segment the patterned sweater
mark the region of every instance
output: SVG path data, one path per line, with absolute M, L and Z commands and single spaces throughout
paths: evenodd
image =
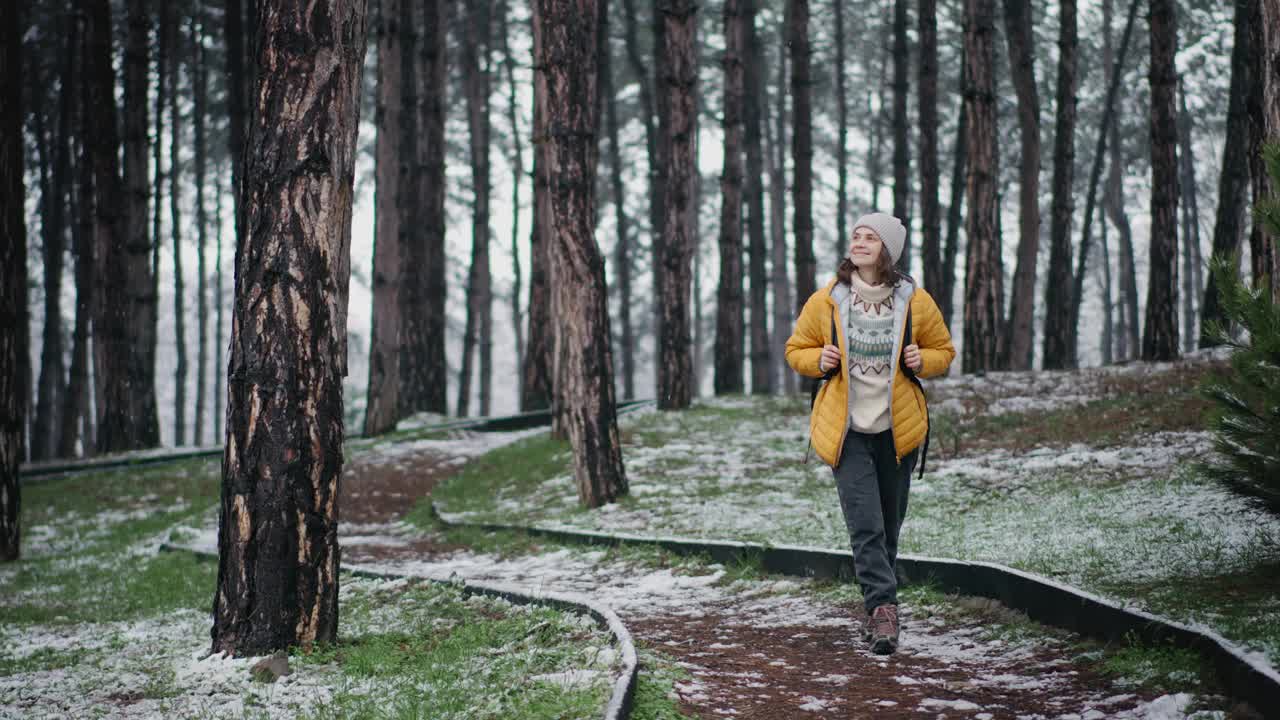
M 868 285 L 855 273 L 851 279 L 851 293 L 841 313 L 844 319 L 848 357 L 848 368 L 850 384 L 849 407 L 851 428 L 862 433 L 878 433 L 890 428 L 889 401 L 889 385 L 893 372 L 894 336 L 893 287 L 888 285 Z

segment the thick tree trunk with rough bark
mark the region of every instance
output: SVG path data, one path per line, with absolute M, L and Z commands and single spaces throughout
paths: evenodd
M 1218 200 L 1213 237 L 1212 256 L 1219 258 L 1228 258 L 1237 253 L 1244 233 L 1250 176 L 1247 142 L 1224 142 L 1218 189 Z M 1256 84 L 1255 77 L 1259 70 L 1257 64 L 1257 49 L 1253 47 L 1254 28 L 1261 24 L 1261 0 L 1234 0 L 1234 27 L 1229 96 L 1225 131 L 1228 138 L 1244 138 L 1248 136 L 1247 94 Z M 1218 342 L 1213 335 L 1204 331 L 1213 323 L 1220 324 L 1225 320 L 1220 295 L 1214 276 L 1210 273 L 1202 302 L 1199 347 L 1204 348 L 1215 346 Z
M 363 433 L 371 437 L 393 430 L 399 417 L 400 349 L 400 283 L 403 270 L 401 260 L 402 213 L 408 209 L 401 196 L 402 162 L 403 147 L 402 106 L 403 89 L 401 34 L 402 20 L 412 18 L 404 0 L 381 0 L 376 18 L 377 56 L 377 79 L 375 121 L 377 132 L 375 148 L 375 223 L 372 286 L 372 316 L 367 399 Z
M 94 117 L 86 122 L 94 176 L 95 238 L 95 275 L 103 283 L 95 295 L 94 339 L 95 369 L 103 396 L 97 412 L 97 451 L 114 452 L 158 446 L 159 442 L 152 359 L 148 353 L 147 324 L 153 305 L 150 247 L 146 231 L 146 215 L 138 218 L 130 211 L 117 157 L 120 141 L 116 122 L 113 67 L 111 60 L 111 28 L 110 5 L 106 0 L 95 0 L 87 6 L 88 24 L 86 39 L 88 55 L 90 102 Z M 145 130 L 142 136 L 142 168 L 134 167 L 146 183 Z M 125 113 L 131 127 L 136 107 Z M 133 157 L 137 148 L 129 147 L 124 155 Z M 140 220 L 140 227 L 131 223 Z
M 725 79 L 722 124 L 724 131 L 724 160 L 721 180 L 722 198 L 719 240 L 720 258 L 717 300 L 717 323 L 714 387 L 716 394 L 741 393 L 744 389 L 743 366 L 744 351 L 742 274 L 743 198 L 743 142 L 744 68 L 746 53 L 744 19 L 740 0 L 725 0 L 723 18 L 726 48 L 723 60 Z
M 337 640 L 338 615 L 338 502 L 344 438 L 342 379 L 346 372 L 347 293 L 350 270 L 350 233 L 361 71 L 366 41 L 365 0 L 331 0 L 305 5 L 292 0 L 264 0 L 258 14 L 256 106 L 245 156 L 246 237 L 238 249 L 235 305 L 229 369 L 228 429 L 224 453 L 217 592 L 214 599 L 213 651 L 243 656 Z
M 967 248 L 964 318 L 963 369 L 966 373 L 998 370 L 999 337 L 1003 328 L 1001 246 L 997 225 L 998 140 L 994 80 L 995 13 L 993 0 L 966 0 L 964 7 L 964 39 L 966 78 L 969 100 L 966 106 L 968 118 L 968 168 L 966 199 L 968 214 L 966 222 Z
M 447 18 L 444 0 L 429 0 L 418 5 L 423 13 L 421 38 L 415 37 L 415 28 L 402 22 L 401 33 L 402 56 L 402 163 L 401 193 L 402 201 L 401 251 L 402 255 L 401 304 L 400 408 L 402 416 L 423 411 L 444 414 L 447 410 L 447 367 L 445 353 L 447 281 L 445 252 L 446 114 L 447 92 Z
M 690 211 L 697 174 L 694 136 L 696 107 L 696 5 L 689 0 L 665 0 L 658 6 L 664 26 L 664 58 L 662 64 L 666 114 L 662 141 L 666 163 L 664 211 L 659 273 L 660 318 L 657 402 L 660 409 L 686 409 L 692 398 L 694 381 L 691 352 L 690 303 L 691 265 L 695 242 L 692 232 Z
M 812 159 L 812 88 L 809 31 L 809 0 L 787 0 L 791 15 L 788 25 L 791 68 L 791 90 L 793 102 L 792 155 L 793 169 L 793 229 L 794 233 L 795 293 L 793 311 L 796 315 L 815 289 L 816 265 L 813 248 L 812 186 L 813 182 Z
M 1148 17 L 1151 40 L 1150 57 L 1152 186 L 1149 279 L 1143 338 L 1142 358 L 1149 361 L 1171 360 L 1179 355 L 1177 312 L 1177 215 L 1179 184 L 1177 163 L 1176 54 L 1177 40 L 1175 3 L 1171 0 L 1150 0 Z
M 911 220 L 910 216 L 911 189 L 908 104 L 909 84 L 908 80 L 909 60 L 907 33 L 908 19 L 907 0 L 894 0 L 892 57 L 893 73 L 893 104 L 892 113 L 894 184 L 893 191 L 894 215 L 901 219 L 907 230 L 902 253 L 896 265 L 904 271 L 909 271 L 911 264 Z M 803 302 L 808 296 L 798 296 L 798 301 Z
M 938 66 L 937 25 L 937 0 L 920 0 L 917 20 L 919 40 L 918 100 L 919 144 L 921 236 L 924 287 L 938 297 L 944 286 L 942 260 L 941 214 L 939 202 L 940 172 L 938 150 L 938 107 L 937 88 Z
M 1030 5 L 1022 0 L 1003 0 L 1010 69 L 1017 97 L 1020 136 L 1019 217 L 1019 239 L 1006 336 L 1008 352 L 1002 363 L 1004 367 L 1014 370 L 1028 370 L 1032 367 L 1034 335 L 1034 300 L 1040 231 L 1039 182 L 1041 154 L 1039 101 L 1034 69 L 1035 53 Z
M 765 235 L 764 183 L 765 167 L 762 140 L 762 123 L 766 121 L 763 77 L 764 73 L 763 49 L 754 27 L 757 0 L 742 0 L 741 9 L 745 51 L 743 116 L 746 165 L 745 188 L 748 213 L 747 230 L 749 241 L 748 275 L 750 288 L 751 388 L 752 394 L 772 394 L 774 389 L 772 366 L 773 346 L 769 338 L 767 300 L 768 286 L 766 267 L 768 252 Z
M 598 125 L 596 107 L 598 7 L 592 0 L 535 0 L 535 45 L 539 51 L 535 61 L 544 74 L 545 103 L 552 224 L 546 237 L 552 242 L 555 266 L 555 288 L 561 307 L 574 307 L 575 311 L 556 314 L 555 353 L 565 370 L 557 376 L 565 383 L 556 390 L 563 403 L 563 425 L 574 451 L 576 480 L 580 501 L 589 508 L 612 502 L 628 491 L 617 428 L 604 262 L 594 238 L 594 148 Z
M 1076 366 L 1075 343 L 1071 335 L 1072 277 L 1072 220 L 1074 209 L 1073 183 L 1075 158 L 1075 130 L 1077 95 L 1077 36 L 1075 0 L 1063 0 L 1060 7 L 1059 54 L 1052 191 L 1049 274 L 1046 282 L 1044 338 L 1042 364 L 1045 369 L 1071 368 Z
M 0 8 L 0 161 L 0 562 L 16 561 L 20 554 L 20 491 L 18 471 L 25 454 L 24 431 L 28 409 L 29 342 L 23 141 L 22 63 L 21 50 L 23 32 L 17 3 L 4 3 Z

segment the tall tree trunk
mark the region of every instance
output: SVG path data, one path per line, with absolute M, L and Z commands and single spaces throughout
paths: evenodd
M 596 37 L 598 8 L 593 0 L 535 0 L 535 45 L 539 51 L 535 61 L 544 76 L 546 126 L 564 129 L 548 138 L 551 181 L 552 231 L 546 236 L 554 242 L 555 286 L 562 307 L 575 307 L 575 312 L 558 313 L 554 350 L 566 369 L 560 376 L 566 384 L 555 391 L 564 401 L 564 424 L 575 456 L 575 478 L 581 503 L 592 508 L 615 500 L 628 491 L 617 428 L 604 261 L 595 242 L 592 221 L 594 214 L 594 138 L 599 127 L 596 115 L 597 49 Z
M 766 122 L 763 48 L 754 26 L 757 0 L 743 0 L 741 8 L 745 50 L 743 121 L 746 159 L 746 196 L 748 211 L 747 227 L 749 240 L 749 256 L 751 363 L 751 393 L 756 394 L 772 394 L 774 390 L 772 366 L 773 345 L 769 339 L 767 301 L 768 287 L 766 269 L 768 250 L 765 237 L 764 182 L 764 160 L 762 142 L 762 122 Z
M 79 443 L 85 455 L 90 455 L 95 445 L 93 438 L 93 415 L 90 408 L 90 368 L 89 350 L 91 318 L 94 308 L 94 266 L 92 234 L 95 211 L 93 205 L 93 171 L 88 143 L 88 120 L 86 110 L 90 96 L 84 38 L 87 22 L 82 14 L 72 21 L 70 32 L 71 65 L 76 70 L 71 88 L 75 96 L 76 153 L 75 182 L 71 195 L 72 217 L 72 251 L 75 262 L 74 277 L 76 299 L 71 358 L 58 452 L 59 457 L 73 457 Z
M 546 409 L 551 407 L 553 390 L 554 315 L 552 311 L 551 253 L 552 233 L 548 173 L 550 138 L 547 132 L 547 80 L 544 70 L 537 63 L 542 54 L 534 16 L 534 66 L 533 135 L 534 157 L 533 180 L 533 216 L 530 236 L 531 250 L 529 297 L 527 314 L 529 344 L 523 367 L 521 411 Z
M 198 446 L 204 444 L 204 420 L 207 389 L 206 380 L 208 369 L 208 311 L 206 258 L 208 222 L 204 198 L 206 167 L 206 141 L 205 122 L 207 83 L 204 46 L 205 20 L 201 1 L 195 2 L 195 13 L 198 20 L 193 19 L 191 33 L 196 47 L 192 55 L 193 111 L 196 231 L 197 235 L 197 360 L 193 444 Z
M 892 16 L 885 21 L 879 47 L 868 52 L 864 55 L 869 65 L 873 57 L 879 57 L 878 81 L 874 85 L 876 89 L 867 93 L 866 113 L 871 125 L 869 132 L 867 171 L 871 188 L 870 196 L 872 208 L 880 210 L 880 192 L 883 176 L 883 153 L 886 109 L 888 105 L 886 91 L 890 84 L 888 75 L 891 62 L 892 43 L 886 40 L 892 33 Z
M 911 200 L 908 101 L 909 88 L 908 73 L 909 60 L 907 40 L 908 13 L 907 8 L 908 0 L 894 0 L 892 60 L 893 58 L 893 97 L 892 124 L 894 145 L 893 160 L 894 167 L 893 214 L 901 220 L 906 230 L 903 251 L 896 265 L 905 272 L 909 272 L 911 265 L 911 231 L 910 204 Z M 797 298 L 800 303 L 808 297 L 804 295 Z
M 511 12 L 511 2 L 504 2 L 499 18 L 498 36 L 502 44 L 503 63 L 508 85 L 508 123 L 513 146 L 510 160 L 512 169 L 512 209 L 511 248 L 512 270 L 511 308 L 515 342 L 515 359 L 517 368 L 522 368 L 525 351 L 523 317 L 520 302 L 523 281 L 519 249 L 521 234 L 520 221 L 521 189 L 524 177 L 523 141 L 519 117 L 519 88 L 515 79 L 516 59 L 509 46 L 509 27 L 508 18 Z M 522 373 L 517 372 L 517 393 L 522 394 Z M 628 316 L 624 314 L 624 323 L 629 330 Z M 630 357 L 625 357 L 624 362 L 630 362 Z
M 969 134 L 967 145 L 969 154 L 966 203 L 969 210 L 966 222 L 967 247 L 963 368 L 966 373 L 998 369 L 998 339 L 1003 327 L 1001 245 L 997 225 L 997 190 L 998 168 L 997 121 L 993 78 L 995 31 L 994 0 L 965 0 L 964 35 L 966 87 L 970 96 L 966 106 Z
M 1172 0 L 1150 0 L 1148 17 L 1151 39 L 1150 61 L 1152 182 L 1152 215 L 1148 289 L 1143 338 L 1142 358 L 1149 361 L 1170 360 L 1179 355 L 1177 312 L 1177 214 L 1179 187 L 1177 160 L 1177 126 L 1175 57 L 1177 44 L 1175 4 Z
M 399 414 L 400 350 L 400 282 L 403 271 L 401 260 L 402 214 L 409 210 L 401 192 L 403 147 L 401 143 L 406 135 L 403 125 L 401 99 L 406 91 L 403 87 L 401 33 L 402 27 L 414 21 L 406 0 L 381 0 L 375 15 L 377 46 L 377 80 L 375 122 L 377 130 L 375 150 L 375 222 L 372 288 L 373 301 L 367 401 L 363 432 L 368 437 L 394 430 Z
M 1181 211 L 1183 234 L 1183 275 L 1182 279 L 1183 325 L 1182 341 L 1185 353 L 1194 350 L 1196 338 L 1195 305 L 1200 293 L 1199 276 L 1199 217 L 1196 176 L 1192 140 L 1192 119 L 1187 109 L 1185 92 L 1180 81 L 1178 87 L 1179 108 L 1178 125 L 1178 157 L 1182 199 Z
M 1102 354 L 1102 365 L 1111 365 L 1114 361 L 1114 304 L 1113 300 L 1114 296 L 1109 245 L 1108 241 L 1107 222 L 1105 217 L 1099 217 L 1100 235 L 1101 269 L 1103 276 L 1103 324 L 1100 342 Z
M 771 112 L 775 122 L 772 137 L 766 139 L 770 146 L 770 213 L 773 302 L 773 343 L 776 348 L 782 348 L 790 334 L 794 323 L 792 296 L 792 285 L 788 271 L 785 210 L 786 206 L 786 160 L 788 113 L 786 86 L 788 77 L 787 44 L 789 34 L 790 12 L 787 12 L 787 19 L 780 31 L 775 89 L 778 107 Z M 774 373 L 782 378 L 781 387 L 784 393 L 791 394 L 796 390 L 796 376 L 786 364 L 783 353 L 777 351 L 774 355 L 775 368 Z
M 1118 267 L 1117 321 L 1114 334 L 1115 348 L 1113 359 L 1124 361 L 1132 358 L 1138 347 L 1136 274 L 1133 259 L 1132 233 L 1125 208 L 1123 181 L 1124 160 L 1118 122 L 1112 122 L 1108 131 L 1109 169 L 1103 201 L 1105 215 L 1117 229 Z M 1108 77 L 1116 79 L 1116 63 L 1112 46 L 1112 0 L 1103 0 L 1104 28 L 1104 70 Z M 1131 0 L 1131 10 L 1136 1 Z
M 1261 22 L 1254 26 L 1253 46 L 1257 49 L 1260 61 L 1255 67 L 1262 68 L 1254 83 L 1253 139 L 1251 151 L 1254 207 L 1262 198 L 1272 198 L 1280 188 L 1275 187 L 1261 157 L 1263 143 L 1280 141 L 1280 3 L 1275 0 L 1262 0 L 1260 12 Z M 1264 223 L 1254 222 L 1251 237 L 1251 249 L 1252 271 L 1255 287 L 1262 287 L 1265 279 L 1269 281 L 1272 300 L 1280 303 L 1280 240 L 1264 228 Z
M 491 283 L 489 256 L 490 157 L 489 85 L 491 32 L 489 0 L 474 0 L 466 4 L 463 38 L 463 72 L 467 111 L 473 194 L 472 215 L 472 259 L 468 283 L 467 331 L 464 337 L 457 408 L 458 416 L 467 416 L 469 408 L 473 350 L 479 349 L 479 410 L 481 415 L 489 415 L 491 372 Z
M 1059 54 L 1054 152 L 1053 195 L 1051 214 L 1049 275 L 1046 284 L 1045 306 L 1046 310 L 1042 364 L 1046 370 L 1076 367 L 1075 343 L 1072 337 L 1072 322 L 1070 310 L 1072 305 L 1071 235 L 1074 206 L 1073 186 L 1075 155 L 1075 130 L 1077 95 L 1077 17 L 1075 0 L 1062 0 L 1060 9 Z
M 59 88 L 56 127 L 52 135 L 52 187 L 48 198 L 42 192 L 42 251 L 45 301 L 38 391 L 34 428 L 31 439 L 32 460 L 53 458 L 59 446 L 59 432 L 63 425 L 61 415 L 65 405 L 63 326 L 61 303 L 63 266 L 68 222 L 66 212 L 70 174 L 71 100 L 73 96 L 74 50 L 67 14 L 60 14 L 57 23 L 61 61 L 57 82 Z
M 791 60 L 791 88 L 793 104 L 792 156 L 794 177 L 793 182 L 793 227 L 795 239 L 794 254 L 796 280 L 793 310 L 796 314 L 816 288 L 816 266 L 813 249 L 812 182 L 812 87 L 810 63 L 809 26 L 809 0 L 788 0 L 790 11 L 789 33 Z
M 217 591 L 214 598 L 213 651 L 243 656 L 337 640 L 338 617 L 338 501 L 344 438 L 342 380 L 346 372 L 347 293 L 350 270 L 350 232 L 361 73 L 366 37 L 364 0 L 335 0 L 303 6 L 293 0 L 262 0 L 258 16 L 257 65 L 263 69 L 255 85 L 256 108 L 245 155 L 246 235 L 238 249 L 235 305 L 229 368 L 228 436 L 224 452 Z
M 962 50 L 959 76 L 960 98 L 960 115 L 953 150 L 952 173 L 950 183 L 946 238 L 942 265 L 943 271 L 940 297 L 936 298 L 945 323 L 950 327 L 954 318 L 954 299 L 956 280 L 956 259 L 958 252 L 958 238 L 962 220 L 963 201 L 966 187 L 968 152 L 968 94 L 964 84 L 967 63 Z
M 1224 142 L 1218 189 L 1218 203 L 1214 227 L 1212 255 L 1216 258 L 1228 258 L 1238 252 L 1245 227 L 1245 213 L 1250 178 L 1247 142 Z M 1231 75 L 1225 133 L 1228 138 L 1245 138 L 1249 135 L 1248 96 L 1250 88 L 1256 87 L 1258 49 L 1253 46 L 1254 28 L 1261 26 L 1261 0 L 1235 0 L 1233 46 L 1231 60 Z M 1206 327 L 1225 322 L 1220 295 L 1214 276 L 1210 273 L 1202 304 L 1199 346 L 1203 348 L 1215 346 L 1218 342 L 1211 333 L 1205 332 Z
M 88 5 L 87 60 L 92 75 L 87 79 L 92 97 L 88 106 L 94 109 L 94 117 L 87 121 L 94 176 L 95 206 L 95 275 L 103 280 L 95 299 L 94 337 L 95 373 L 101 382 L 102 402 L 98 404 L 97 451 L 112 452 L 157 446 L 159 440 L 155 403 L 154 378 L 145 326 L 152 310 L 150 248 L 146 236 L 146 214 L 136 217 L 136 203 L 128 202 L 117 158 L 121 142 L 116 121 L 113 66 L 111 60 L 111 9 L 108 0 L 95 0 Z M 139 140 L 145 158 L 145 130 L 131 142 L 125 153 L 133 182 L 140 171 L 144 187 L 146 161 L 136 162 Z M 145 104 L 127 107 L 128 127 L 133 128 L 140 108 L 145 129 Z M 145 103 L 145 90 L 126 93 L 139 103 Z M 126 79 L 136 72 L 136 50 L 126 72 Z M 141 73 L 145 80 L 145 59 Z
M 695 93 L 696 79 L 696 5 L 689 0 L 663 0 L 658 7 L 664 24 L 663 37 L 664 59 L 659 65 L 663 70 L 665 106 L 663 146 L 666 163 L 664 211 L 659 278 L 661 318 L 659 337 L 657 402 L 660 409 L 683 409 L 689 406 L 693 391 L 693 373 L 691 353 L 690 302 L 691 265 L 695 239 L 692 235 L 690 209 L 693 202 L 697 170 L 695 154 L 694 122 L 697 111 Z
M 18 560 L 20 553 L 20 489 L 18 471 L 25 454 L 24 431 L 28 410 L 29 342 L 23 141 L 22 63 L 21 48 L 24 31 L 18 3 L 0 3 L 0 100 L 0 128 L 0 244 L 0 323 L 0 562 Z
M 836 224 L 837 232 L 833 250 L 833 257 L 838 261 L 845 253 L 850 237 L 850 230 L 847 226 L 849 209 L 848 196 L 848 167 L 849 163 L 848 142 L 847 60 L 846 55 L 845 4 L 844 0 L 833 0 L 834 22 L 835 67 L 834 71 L 836 91 L 837 135 L 836 157 L 837 169 L 837 211 Z
M 937 0 L 920 0 L 918 9 L 919 61 L 918 95 L 919 149 L 920 160 L 922 248 L 924 286 L 936 295 L 940 295 L 944 286 L 942 260 L 941 217 L 939 202 L 940 173 L 938 151 L 938 110 L 937 87 L 938 65 L 937 28 Z
M 151 211 L 151 248 L 152 288 L 158 302 L 160 296 L 159 283 L 161 272 L 161 259 L 164 246 L 162 228 L 165 207 L 162 196 L 167 176 L 164 170 L 165 116 L 169 109 L 168 89 L 172 51 L 171 46 L 172 3 L 161 3 L 158 10 L 156 76 L 156 97 L 154 117 L 154 130 L 151 146 L 152 153 L 154 202 Z
M 746 54 L 744 20 L 740 0 L 725 0 L 723 17 L 726 48 L 723 60 L 725 79 L 722 125 L 724 129 L 724 163 L 721 181 L 722 201 L 720 224 L 720 258 L 717 300 L 717 323 L 714 388 L 716 394 L 739 393 L 744 391 L 743 362 L 744 347 L 742 275 L 743 145 L 744 63 Z
M 1019 240 L 1006 337 L 1008 341 L 1008 355 L 1003 362 L 1004 367 L 1015 370 L 1027 370 L 1032 368 L 1034 335 L 1034 301 L 1040 232 L 1039 181 L 1041 154 L 1039 101 L 1034 69 L 1035 53 L 1030 5 L 1022 0 L 1004 0 L 1006 34 L 1012 80 L 1017 94 L 1021 158 L 1019 188 Z
M 215 239 L 214 282 L 215 310 L 214 351 L 216 360 L 214 364 L 213 427 L 215 440 L 223 439 L 223 409 L 225 405 L 225 397 L 223 391 L 223 382 L 226 356 L 222 333 L 224 324 L 223 311 L 224 304 L 222 262 L 223 232 L 223 192 L 222 179 L 225 175 L 224 169 L 219 167 L 214 182 L 215 214 L 214 212 Z
M 173 256 L 174 280 L 175 346 L 174 446 L 186 445 L 187 383 L 186 310 L 186 292 L 182 256 L 181 182 L 182 168 L 180 150 L 183 146 L 181 114 L 179 106 L 179 77 L 184 53 L 181 47 L 182 37 L 179 24 L 170 17 L 167 22 L 162 21 L 171 39 L 172 61 L 169 65 L 170 77 L 170 130 L 171 134 L 169 172 L 170 227 Z M 166 8 L 160 11 L 166 15 L 172 11 Z
M 231 189 L 234 198 L 235 234 L 237 247 L 244 236 L 243 217 L 243 159 L 245 132 L 247 89 L 245 74 L 247 67 L 244 40 L 244 11 L 241 0 L 224 0 L 224 29 L 226 53 L 224 59 L 227 88 L 228 135 L 229 141 L 232 185 Z M 170 3 L 162 3 L 161 13 L 169 12 L 164 8 Z
M 620 324 L 620 350 L 623 375 L 623 397 L 628 400 L 635 397 L 635 366 L 634 362 L 635 340 L 631 309 L 632 301 L 632 270 L 630 228 L 631 222 L 626 210 L 626 195 L 622 173 L 622 163 L 616 93 L 610 53 L 604 51 L 600 56 L 600 80 L 603 86 L 604 105 L 609 141 L 610 184 L 614 201 L 615 223 L 617 234 L 614 259 L 615 271 L 618 283 L 618 313 Z
M 402 25 L 402 124 L 403 172 L 401 192 L 405 208 L 401 212 L 406 221 L 401 228 L 402 275 L 401 284 L 401 314 L 400 403 L 402 416 L 421 411 L 446 413 L 447 366 L 445 352 L 447 282 L 445 248 L 446 141 L 445 136 L 447 77 L 446 5 L 442 0 L 430 0 L 421 6 L 423 14 L 421 39 L 416 39 L 416 29 Z

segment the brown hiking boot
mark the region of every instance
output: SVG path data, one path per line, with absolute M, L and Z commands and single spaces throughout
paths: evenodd
M 873 638 L 873 631 L 874 627 L 873 622 L 873 615 L 869 611 L 865 616 L 861 631 L 863 642 L 870 644 Z
M 877 654 L 887 655 L 896 651 L 899 639 L 899 630 L 898 609 L 896 605 L 887 604 L 876 607 L 870 617 L 871 637 L 870 642 L 872 651 Z

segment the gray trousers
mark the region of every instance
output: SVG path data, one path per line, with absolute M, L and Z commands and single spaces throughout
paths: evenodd
M 875 434 L 866 434 L 850 430 L 845 439 L 840 461 L 832 470 L 850 539 L 856 579 L 861 588 L 868 614 L 881 604 L 897 604 L 897 579 L 895 573 L 899 533 L 907 509 L 910 478 L 918 457 L 918 449 L 907 454 L 898 465 L 891 430 Z

